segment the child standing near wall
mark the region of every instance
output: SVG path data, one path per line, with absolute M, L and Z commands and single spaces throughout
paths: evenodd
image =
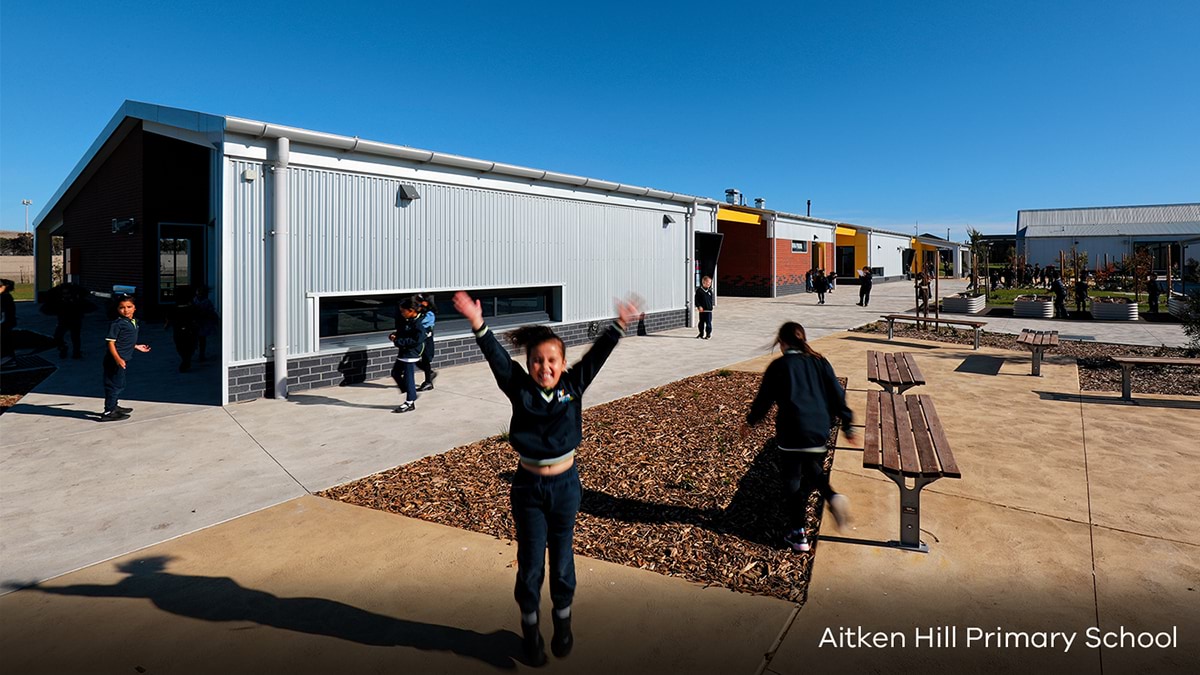
M 480 303 L 461 291 L 453 299 L 455 309 L 467 318 L 498 385 L 513 405 L 508 437 L 520 460 L 509 492 L 518 543 L 518 567 L 514 595 L 520 609 L 524 652 L 533 667 L 545 664 L 544 642 L 538 626 L 541 588 L 545 571 L 545 550 L 549 549 L 554 632 L 551 643 L 552 653 L 562 659 L 572 650 L 571 610 L 576 583 L 572 545 L 575 521 L 581 498 L 581 484 L 574 456 L 582 437 L 582 395 L 602 367 L 630 323 L 638 317 L 639 311 L 633 300 L 617 304 L 618 317 L 576 365 L 567 369 L 564 342 L 545 326 L 526 326 L 510 333 L 510 341 L 525 349 L 527 372 L 511 358 L 484 322 Z
M 873 280 L 870 268 L 868 266 L 864 266 L 861 271 L 860 276 L 860 300 L 857 304 L 863 307 L 868 306 L 873 283 Z
M 101 421 L 114 421 L 127 419 L 133 409 L 119 406 L 119 398 L 126 385 L 126 369 L 134 351 L 146 353 L 152 350 L 148 345 L 138 343 L 139 324 L 134 317 L 136 309 L 133 299 L 129 297 L 121 297 L 117 303 L 118 317 L 111 323 L 106 340 L 106 347 L 103 364 L 105 400 Z
M 406 401 L 392 411 L 394 413 L 405 413 L 414 410 L 417 397 L 415 382 L 415 368 L 421 357 L 425 342 L 424 334 L 419 323 L 419 314 L 417 301 L 413 298 L 406 298 L 399 303 L 395 332 L 388 336 L 398 350 L 397 359 L 392 369 L 391 374 L 401 391 L 406 394 Z
M 781 473 L 785 494 L 784 507 L 788 522 L 788 532 L 783 540 L 796 552 L 810 551 L 806 522 L 806 509 L 809 495 L 816 489 L 828 505 L 839 529 L 848 521 L 848 499 L 834 491 L 823 468 L 827 439 L 835 417 L 839 420 L 846 439 L 853 441 L 855 436 L 851 423 L 852 413 L 845 402 L 845 393 L 828 361 L 808 345 L 803 327 L 797 322 L 786 322 L 779 329 L 775 342 L 784 354 L 768 366 L 741 432 L 743 437 L 766 416 L 772 405 L 778 406 L 776 421 L 776 439 L 781 453 Z
M 701 280 L 701 285 L 696 291 L 695 302 L 698 312 L 698 332 L 697 339 L 710 339 L 712 332 L 712 319 L 715 302 L 714 294 L 712 290 L 712 278 L 704 275 Z
M 418 392 L 426 391 L 434 389 L 433 380 L 437 377 L 437 373 L 432 367 L 432 362 L 434 355 L 434 328 L 436 321 L 436 306 L 433 294 L 424 294 L 416 296 L 420 312 L 419 324 L 424 334 L 424 348 L 418 366 L 424 374 L 424 382 L 416 388 Z

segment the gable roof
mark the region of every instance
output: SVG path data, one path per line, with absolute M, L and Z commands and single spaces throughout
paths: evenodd
M 1179 235 L 1200 235 L 1200 203 L 1184 203 L 1184 204 L 1032 210 L 1018 211 L 1017 227 L 1018 231 L 1024 230 L 1024 237 L 1146 236 Z

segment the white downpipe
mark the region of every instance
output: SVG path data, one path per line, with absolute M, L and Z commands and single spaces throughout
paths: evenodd
M 686 311 L 685 327 L 693 327 L 692 318 L 693 314 L 692 305 L 695 293 L 695 234 L 695 222 L 698 215 L 698 203 L 694 200 L 689 207 L 685 219 L 687 224 L 686 229 L 685 256 L 686 278 L 684 299 Z
M 776 237 L 776 218 L 772 216 L 769 220 L 768 237 L 771 247 L 771 298 L 778 298 L 777 289 L 777 261 L 778 243 Z
M 288 245 L 288 182 L 287 178 L 290 148 L 289 138 L 281 137 L 277 139 L 277 159 L 274 170 L 273 210 L 274 214 L 273 243 L 274 277 L 273 289 L 274 379 L 274 394 L 277 399 L 287 399 L 288 315 L 287 311 L 288 303 L 289 254 Z

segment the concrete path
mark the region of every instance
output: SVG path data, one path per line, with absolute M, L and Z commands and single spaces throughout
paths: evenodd
M 722 299 L 712 341 L 694 340 L 689 328 L 623 342 L 588 395 L 589 406 L 723 366 L 761 369 L 772 333 L 783 320 L 798 319 L 850 383 L 852 408 L 863 411 L 866 348 L 915 349 L 963 470 L 962 481 L 942 480 L 926 490 L 922 524 L 931 554 L 911 554 L 872 544 L 894 538 L 897 525 L 895 485 L 862 468 L 857 452 L 839 451 L 834 484 L 854 500 L 858 529 L 820 543 L 808 605 L 797 616 L 791 603 L 710 589 L 647 572 L 580 558 L 579 652 L 550 668 L 583 672 L 797 672 L 810 666 L 875 671 L 896 663 L 970 670 L 1022 669 L 1032 662 L 1073 670 L 1175 669 L 1199 660 L 1195 594 L 1200 585 L 1200 535 L 1191 517 L 1195 504 L 1187 467 L 1196 463 L 1200 399 L 1142 396 L 1134 406 L 1104 395 L 1080 395 L 1071 360 L 1050 355 L 1039 379 L 1029 377 L 1028 355 L 906 340 L 891 343 L 841 330 L 911 306 L 908 284 L 878 284 L 869 310 L 856 307 L 857 289 L 843 288 L 818 308 L 812 295 L 768 300 Z M 305 496 L 313 492 L 499 432 L 509 416 L 484 364 L 447 369 L 413 415 L 390 415 L 398 394 L 381 383 L 306 392 L 288 401 L 263 400 L 224 408 L 186 403 L 189 385 L 201 395 L 212 379 L 181 380 L 162 348 L 132 390 L 135 419 L 100 425 L 78 414 L 96 406 L 86 393 L 97 364 L 69 365 L 0 420 L 0 581 L 45 584 L 0 598 L 0 651 L 18 672 L 406 671 L 465 672 L 517 667 L 510 569 L 512 546 L 489 537 Z M 916 650 L 914 628 L 944 625 L 1014 630 L 1179 629 L 1178 649 L 1073 649 L 1059 656 L 1048 650 Z M 826 628 L 907 631 L 909 646 L 871 651 L 820 647 Z M 1144 340 L 1128 327 L 1094 324 L 1092 332 Z M 446 424 L 470 410 L 471 424 Z

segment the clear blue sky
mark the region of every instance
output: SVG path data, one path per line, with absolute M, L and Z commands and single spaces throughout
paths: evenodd
M 21 199 L 32 199 L 31 222 L 125 98 L 243 117 L 717 198 L 730 186 L 779 210 L 803 213 L 808 198 L 815 216 L 908 231 L 919 221 L 921 230 L 962 239 L 967 223 L 986 232 L 1012 232 L 1017 209 L 1200 201 L 1200 1 L 1050 2 L 872 2 L 688 3 L 312 2 L 71 2 L 6 0 L 0 17 L 0 229 L 24 229 Z

